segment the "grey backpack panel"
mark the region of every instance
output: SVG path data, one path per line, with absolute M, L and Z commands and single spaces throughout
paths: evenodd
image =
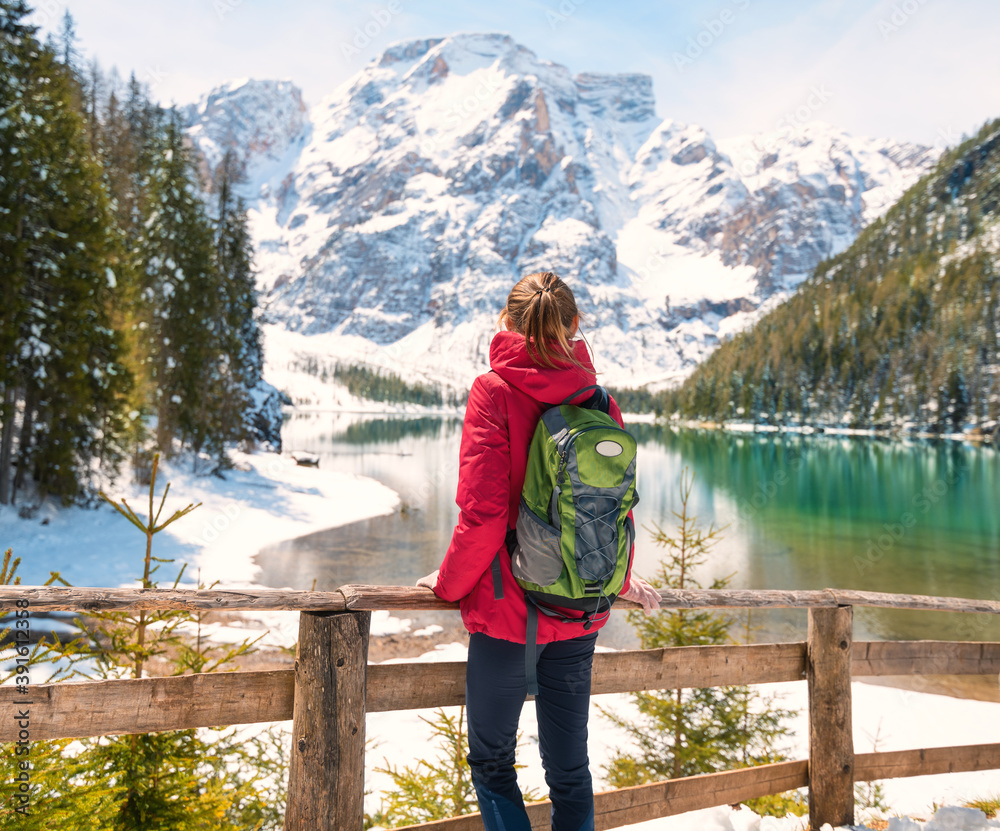
M 559 577 L 563 568 L 561 549 L 561 533 L 558 529 L 539 520 L 527 506 L 523 505 L 520 511 L 516 525 L 518 543 L 512 554 L 512 571 L 515 577 L 543 586 L 552 585 Z

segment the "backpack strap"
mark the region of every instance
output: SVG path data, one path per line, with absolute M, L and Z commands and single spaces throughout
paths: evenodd
M 537 680 L 537 654 L 538 608 L 526 592 L 524 595 L 527 613 L 525 647 L 525 671 L 528 695 L 537 695 L 538 691 Z M 498 552 L 493 559 L 491 567 L 495 599 L 503 599 L 502 574 L 500 564 L 500 553 Z M 508 528 L 505 543 L 509 556 L 512 556 L 517 544 L 517 537 L 516 528 Z
M 497 552 L 491 564 L 491 569 L 494 592 L 494 599 L 498 600 L 503 599 L 504 595 L 502 583 L 502 577 L 500 557 L 500 552 Z M 512 557 L 517 545 L 517 533 L 516 528 L 508 528 L 505 539 L 505 545 L 508 555 Z
M 583 393 L 592 390 L 594 391 L 593 395 L 581 404 L 577 405 L 587 409 L 594 409 L 599 410 L 607 414 L 610 412 L 610 397 L 606 390 L 603 386 L 594 384 L 584 387 L 569 395 L 561 404 L 566 405 Z
M 528 695 L 538 696 L 537 663 L 538 609 L 526 594 L 527 621 L 526 626 L 525 655 L 525 672 Z
M 498 600 L 503 599 L 502 573 L 501 570 L 500 555 L 498 551 L 491 564 L 492 579 L 494 591 L 494 599 Z

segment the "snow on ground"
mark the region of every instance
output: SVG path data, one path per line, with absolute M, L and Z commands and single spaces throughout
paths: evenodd
M 261 548 L 295 537 L 358 520 L 391 513 L 400 500 L 394 491 L 371 478 L 324 469 L 299 466 L 289 457 L 265 452 L 232 452 L 237 467 L 218 477 L 192 474 L 189 461 L 178 464 L 160 461 L 155 492 L 155 509 L 169 481 L 170 488 L 160 520 L 193 502 L 202 505 L 155 536 L 153 556 L 175 559 L 175 563 L 164 563 L 156 576 L 163 585 L 170 585 L 181 562 L 186 562 L 185 583 L 200 580 L 207 585 L 218 579 L 220 589 L 252 586 L 257 570 L 252 558 Z M 24 585 L 44 584 L 51 569 L 58 569 L 66 580 L 76 586 L 125 586 L 141 575 L 145 546 L 144 535 L 106 504 L 95 509 L 61 508 L 47 504 L 32 519 L 19 518 L 14 507 L 0 506 L 0 551 L 9 547 L 23 560 L 18 572 Z M 134 484 L 126 474 L 108 492 L 116 501 L 124 497 L 143 519 L 148 511 L 148 487 Z
M 643 216 L 628 221 L 619 231 L 616 240 L 619 263 L 634 272 L 633 287 L 644 300 L 662 305 L 666 297 L 671 305 L 681 305 L 705 299 L 713 301 L 756 296 L 755 268 L 746 265 L 733 267 L 725 265 L 717 252 L 705 253 L 677 244 L 675 236 L 652 227 Z
M 736 810 L 724 806 L 622 827 L 636 831 L 797 831 L 808 827 L 806 817 L 761 817 L 744 807 Z M 987 819 L 980 810 L 957 807 L 944 807 L 939 809 L 929 821 L 917 821 L 902 817 L 889 819 L 888 831 L 980 831 L 1000 827 L 1000 823 Z M 837 831 L 859 831 L 870 827 L 862 823 L 853 827 L 839 826 Z M 831 825 L 825 824 L 822 831 L 831 831 Z

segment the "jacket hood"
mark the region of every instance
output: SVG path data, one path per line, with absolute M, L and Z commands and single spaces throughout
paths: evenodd
M 513 331 L 500 331 L 494 337 L 490 346 L 490 367 L 507 383 L 543 403 L 558 404 L 579 389 L 596 383 L 596 375 L 585 342 L 581 340 L 571 341 L 575 356 L 586 368 L 585 372 L 572 365 L 562 368 L 552 368 L 536 364 L 528 353 L 524 336 Z

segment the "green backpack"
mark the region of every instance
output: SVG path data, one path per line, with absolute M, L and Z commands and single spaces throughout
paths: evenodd
M 610 400 L 605 388 L 591 385 L 575 392 L 561 404 L 546 410 L 540 418 L 531 443 L 516 528 L 508 530 L 507 545 L 513 576 L 524 590 L 527 603 L 526 666 L 529 694 L 537 694 L 535 663 L 538 612 L 564 620 L 585 620 L 584 629 L 589 629 L 595 621 L 603 621 L 623 586 L 630 563 L 636 529 L 627 514 L 639 500 L 635 490 L 636 440 L 609 415 Z M 502 597 L 498 558 L 493 563 L 495 597 Z M 567 404 L 589 389 L 596 392 L 582 405 Z

